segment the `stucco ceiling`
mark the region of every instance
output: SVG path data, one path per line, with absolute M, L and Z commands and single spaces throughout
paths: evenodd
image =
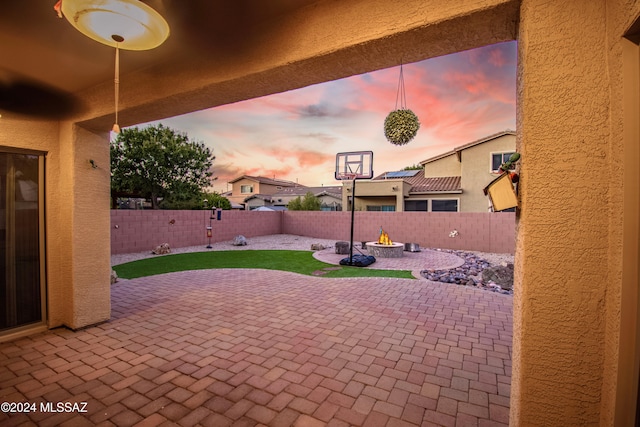
M 29 109 L 36 113 L 46 113 L 48 103 L 62 103 L 73 98 L 68 95 L 114 79 L 114 49 L 89 39 L 77 31 L 64 19 L 59 19 L 53 8 L 57 0 L 15 0 L 2 2 L 0 13 L 0 109 Z M 147 4 L 162 14 L 170 25 L 170 38 L 161 47 L 148 51 L 121 51 L 121 74 L 125 75 L 133 71 L 178 61 L 182 58 L 241 50 L 257 35 L 257 29 L 264 27 L 264 23 L 316 2 L 318 0 L 275 0 L 263 1 L 241 0 L 228 1 L 214 0 L 188 0 L 188 8 L 183 0 L 144 0 Z
M 156 49 L 145 51 L 120 51 L 120 125 L 129 126 L 323 82 L 459 51 L 515 38 L 519 0 L 461 0 L 454 2 L 435 0 L 405 0 L 403 9 L 385 0 L 143 0 L 166 18 L 171 32 L 167 41 Z M 0 114 L 39 119 L 72 120 L 91 130 L 109 129 L 113 121 L 113 90 L 115 50 L 90 39 L 79 32 L 64 19 L 59 19 L 53 8 L 57 0 L 3 0 L 0 10 Z

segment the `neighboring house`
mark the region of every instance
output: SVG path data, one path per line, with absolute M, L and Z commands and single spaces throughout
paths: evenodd
M 497 177 L 499 166 L 515 152 L 516 142 L 515 132 L 507 130 L 458 147 L 450 151 L 420 162 L 424 170 L 409 170 L 384 173 L 369 181 L 357 181 L 356 188 L 355 209 L 370 211 L 413 211 L 484 212 L 489 209 L 489 203 L 482 190 L 487 184 Z M 351 192 L 352 181 L 344 181 L 343 205 L 345 210 L 350 210 Z
M 270 206 L 264 202 L 270 203 L 271 196 L 284 188 L 297 187 L 305 187 L 293 182 L 284 180 L 280 180 L 257 176 L 252 176 L 244 175 L 228 182 L 232 185 L 232 189 L 228 198 L 233 205 L 242 205 L 246 209 L 250 209 L 251 207 Z
M 284 188 L 274 195 L 274 206 L 285 206 L 292 200 L 298 197 L 303 198 L 309 192 L 320 199 L 321 203 L 321 210 L 326 211 L 338 211 L 342 210 L 342 186 L 321 186 L 319 187 L 292 187 Z
M 265 194 L 254 194 L 249 196 L 244 199 L 244 205 L 246 210 L 254 210 L 261 207 L 273 207 L 273 199 L 271 195 Z
M 499 168 L 502 163 L 506 162 L 516 150 L 516 131 L 506 130 L 469 143 L 458 147 L 449 152 L 420 162 L 424 169 L 425 176 L 431 178 L 459 178 L 461 191 L 457 198 L 454 194 L 447 195 L 443 194 L 439 200 L 450 200 L 453 206 L 453 200 L 458 200 L 458 212 L 486 212 L 489 208 L 489 202 L 482 189 L 499 175 Z
M 303 198 L 309 192 L 320 199 L 321 203 L 321 210 L 330 211 L 338 211 L 342 210 L 341 200 L 342 202 L 342 187 L 338 186 L 322 187 L 309 187 L 299 185 L 292 187 L 284 187 L 273 195 L 255 194 L 246 198 L 245 203 L 248 209 L 254 210 L 259 207 L 268 207 L 274 210 L 284 210 L 290 201 L 299 197 Z
M 244 210 L 244 205 L 236 203 L 235 203 L 232 201 L 231 200 L 232 191 L 226 191 L 220 194 L 221 196 L 226 198 L 230 201 L 232 210 Z

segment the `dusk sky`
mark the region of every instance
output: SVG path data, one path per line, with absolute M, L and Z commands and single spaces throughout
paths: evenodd
M 289 180 L 308 186 L 335 185 L 341 184 L 334 179 L 335 157 L 337 152 L 372 150 L 374 175 L 401 169 L 461 145 L 507 129 L 515 130 L 517 42 L 507 42 L 402 66 L 408 107 L 419 117 L 421 125 L 416 137 L 405 146 L 395 146 L 385 139 L 383 126 L 386 115 L 395 109 L 400 67 L 395 67 L 166 119 L 155 122 L 188 134 L 190 139 L 202 142 L 214 150 L 214 175 L 219 178 L 212 184 L 215 191 L 222 192 L 232 188 L 227 182 L 244 174 Z

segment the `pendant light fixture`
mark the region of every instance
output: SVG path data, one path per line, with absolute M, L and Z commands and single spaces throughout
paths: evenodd
M 115 48 L 115 76 L 114 80 L 115 92 L 115 123 L 113 127 L 114 132 L 120 132 L 118 121 L 119 85 L 119 50 L 147 50 L 155 48 L 162 44 L 169 35 L 169 26 L 163 17 L 152 8 L 138 0 L 59 0 L 54 7 L 60 17 L 64 16 L 72 26 L 88 37 L 101 43 Z

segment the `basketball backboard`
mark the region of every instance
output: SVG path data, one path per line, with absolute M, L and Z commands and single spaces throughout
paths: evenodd
M 373 178 L 373 172 L 372 167 L 373 155 L 373 151 L 357 151 L 353 152 L 344 152 L 336 154 L 335 180 L 368 179 Z

